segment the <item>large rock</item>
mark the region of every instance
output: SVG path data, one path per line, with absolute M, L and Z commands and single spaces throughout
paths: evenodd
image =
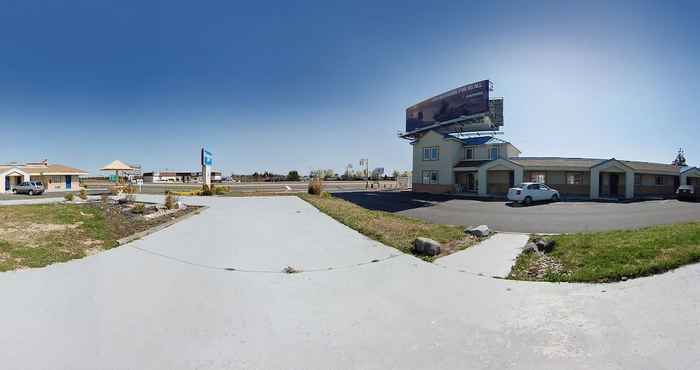
M 414 239 L 413 246 L 413 251 L 418 254 L 421 254 L 430 256 L 434 256 L 440 254 L 441 250 L 441 246 L 439 242 L 428 238 L 421 237 Z
M 480 225 L 475 227 L 465 229 L 465 233 L 478 237 L 485 237 L 489 235 L 490 233 L 488 226 L 484 225 Z
M 527 243 L 523 248 L 523 253 L 537 253 L 540 251 L 535 243 Z
M 535 244 L 538 250 L 542 252 L 547 253 L 551 252 L 554 248 L 555 244 L 555 240 L 549 240 L 539 239 L 535 241 Z

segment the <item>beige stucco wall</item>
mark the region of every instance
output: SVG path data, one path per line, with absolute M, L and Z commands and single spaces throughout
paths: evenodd
M 466 160 L 466 151 L 468 147 L 474 150 L 474 156 L 471 160 L 490 160 L 491 158 L 490 154 L 493 147 L 498 148 L 498 158 L 507 159 L 511 157 L 515 157 L 519 155 L 519 152 L 510 144 L 499 143 L 501 144 L 492 144 L 473 146 L 464 146 L 462 149 L 461 158 L 458 160 Z
M 66 179 L 67 175 L 48 175 L 44 176 L 32 175 L 31 177 L 31 181 L 39 181 L 43 183 L 45 188 L 47 192 L 62 191 L 77 191 L 80 189 L 79 176 L 75 175 L 70 176 L 71 178 L 71 188 L 69 189 L 66 188 Z
M 454 176 L 453 167 L 456 162 L 462 160 L 463 153 L 462 149 L 464 145 L 454 140 L 445 140 L 442 135 L 432 131 L 430 131 L 413 144 L 413 165 L 412 170 L 413 180 L 413 184 L 422 184 L 422 179 L 423 171 L 428 170 L 438 171 L 439 174 L 438 185 L 454 185 Z M 435 161 L 423 161 L 423 148 L 439 146 L 439 160 Z

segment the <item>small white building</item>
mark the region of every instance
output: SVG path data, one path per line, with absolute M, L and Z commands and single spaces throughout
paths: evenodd
M 49 164 L 47 160 L 41 162 L 31 162 L 23 164 L 12 163 L 8 164 L 0 165 L 0 193 L 11 193 L 14 187 L 22 182 L 29 181 L 35 181 L 43 183 L 46 192 L 80 190 L 79 176 L 87 175 L 87 172 L 67 166 L 59 164 Z

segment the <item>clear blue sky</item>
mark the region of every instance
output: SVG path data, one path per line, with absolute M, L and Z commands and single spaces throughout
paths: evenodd
M 142 164 L 145 169 L 197 169 L 199 147 L 205 145 L 215 154 L 215 168 L 238 173 L 268 170 L 279 172 L 331 168 L 341 172 L 345 165 L 369 156 L 371 168 L 411 169 L 411 147 L 395 135 L 404 126 L 405 108 L 425 98 L 466 83 L 489 78 L 495 83 L 495 95 L 505 96 L 505 135 L 528 156 L 581 156 L 671 162 L 678 147 L 685 147 L 690 164 L 700 165 L 700 72 L 700 7 L 697 2 L 552 2 L 410 2 L 187 1 L 25 1 L 0 1 L 0 162 L 47 159 L 93 172 L 113 159 Z

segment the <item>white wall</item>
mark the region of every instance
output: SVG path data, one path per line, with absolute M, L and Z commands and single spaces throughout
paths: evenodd
M 433 170 L 439 172 L 439 184 L 444 185 L 449 185 L 454 184 L 454 175 L 453 168 L 455 163 L 463 159 L 462 144 L 454 140 L 445 140 L 443 135 L 430 131 L 413 144 L 413 165 L 412 169 L 413 183 L 422 183 L 422 172 L 425 170 Z M 439 146 L 439 160 L 435 161 L 423 161 L 423 148 Z

